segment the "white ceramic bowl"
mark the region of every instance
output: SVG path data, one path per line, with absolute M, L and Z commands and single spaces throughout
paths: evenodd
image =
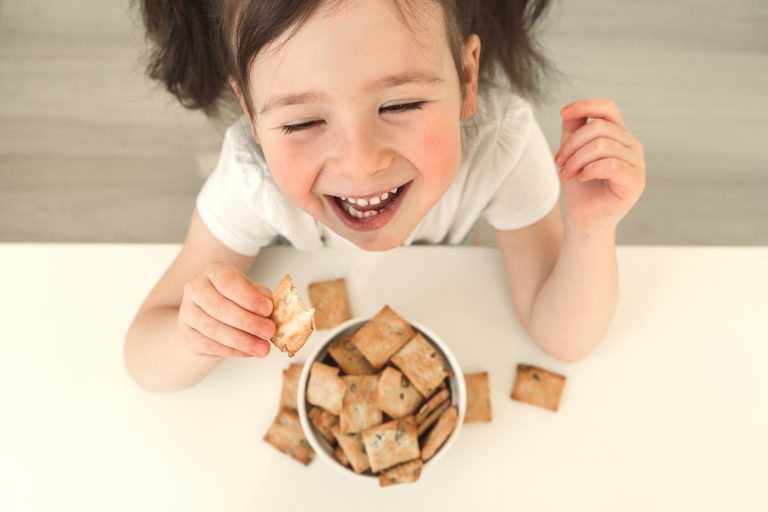
M 298 398 L 297 403 L 301 425 L 310 444 L 319 457 L 328 464 L 350 477 L 363 481 L 378 483 L 378 475 L 368 474 L 357 474 L 349 467 L 341 465 L 334 456 L 334 450 L 317 430 L 308 418 L 308 409 L 312 406 L 306 400 L 306 389 L 312 364 L 317 361 L 335 364 L 327 353 L 330 344 L 346 334 L 354 332 L 370 319 L 354 318 L 324 333 L 319 333 L 322 337 L 308 356 L 301 373 L 298 388 Z M 425 463 L 424 471 L 428 471 L 448 450 L 456 440 L 461 429 L 466 411 L 466 388 L 462 371 L 455 357 L 445 343 L 433 332 L 419 323 L 409 321 L 409 323 L 440 351 L 453 373 L 449 378 L 452 405 L 456 406 L 458 411 L 457 425 L 449 437 L 430 460 Z

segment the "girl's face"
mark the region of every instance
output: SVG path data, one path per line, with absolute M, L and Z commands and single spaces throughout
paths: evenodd
M 254 140 L 261 145 L 276 184 L 294 204 L 355 245 L 365 250 L 385 250 L 400 245 L 451 185 L 461 161 L 460 118 L 474 115 L 479 42 L 476 36 L 469 37 L 465 50 L 466 80 L 460 85 L 445 33 L 441 8 L 436 4 L 421 9 L 415 35 L 399 19 L 390 0 L 348 1 L 332 12 L 317 13 L 283 46 L 286 34 L 261 51 L 250 70 L 251 90 L 256 119 L 252 125 Z M 469 86 L 467 99 L 462 106 L 460 86 Z

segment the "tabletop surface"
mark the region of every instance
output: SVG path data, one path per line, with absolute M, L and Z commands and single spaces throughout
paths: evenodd
M 318 510 L 604 510 L 768 510 L 768 380 L 763 369 L 768 363 L 768 248 L 619 247 L 620 300 L 614 321 L 600 346 L 585 360 L 567 365 L 542 352 L 526 335 L 514 315 L 498 250 L 489 247 L 409 247 L 383 253 L 324 250 L 306 254 L 287 248 L 264 249 L 251 276 L 273 289 L 284 273 L 290 273 L 304 298 L 310 281 L 346 277 L 353 315 L 367 317 L 387 303 L 404 317 L 430 327 L 448 343 L 465 372 L 489 371 L 494 421 L 464 426 L 456 443 L 417 483 L 383 488 L 362 484 L 331 469 L 318 457 L 306 468 L 261 440 L 277 412 L 282 370 L 291 362 L 303 362 L 301 351 L 293 360 L 275 350 L 264 360 L 227 360 L 198 385 L 178 393 L 150 394 L 140 389 L 125 372 L 122 359 L 123 337 L 135 310 L 178 251 L 179 245 L 42 245 L 0 244 L 2 305 L 0 376 L 3 410 L 0 433 L 0 510 L 140 510 L 233 511 L 307 508 Z M 517 363 L 534 364 L 568 377 L 558 413 L 509 399 Z M 304 354 L 318 337 L 313 333 Z

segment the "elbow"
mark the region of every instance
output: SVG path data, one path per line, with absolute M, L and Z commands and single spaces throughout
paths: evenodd
M 540 333 L 529 331 L 529 335 L 540 348 L 559 361 L 567 363 L 576 363 L 584 360 L 590 355 L 601 340 L 601 338 L 581 338 L 573 336 L 566 339 L 559 335 L 547 335 Z

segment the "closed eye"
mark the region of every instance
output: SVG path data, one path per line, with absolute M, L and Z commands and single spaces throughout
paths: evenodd
M 380 108 L 380 112 L 392 112 L 390 113 L 401 112 L 411 110 L 418 110 L 422 109 L 426 101 L 419 101 L 417 102 L 393 105 Z M 287 125 L 282 127 L 283 131 L 286 135 L 294 132 L 308 129 L 320 124 L 325 121 L 312 121 L 293 125 Z

